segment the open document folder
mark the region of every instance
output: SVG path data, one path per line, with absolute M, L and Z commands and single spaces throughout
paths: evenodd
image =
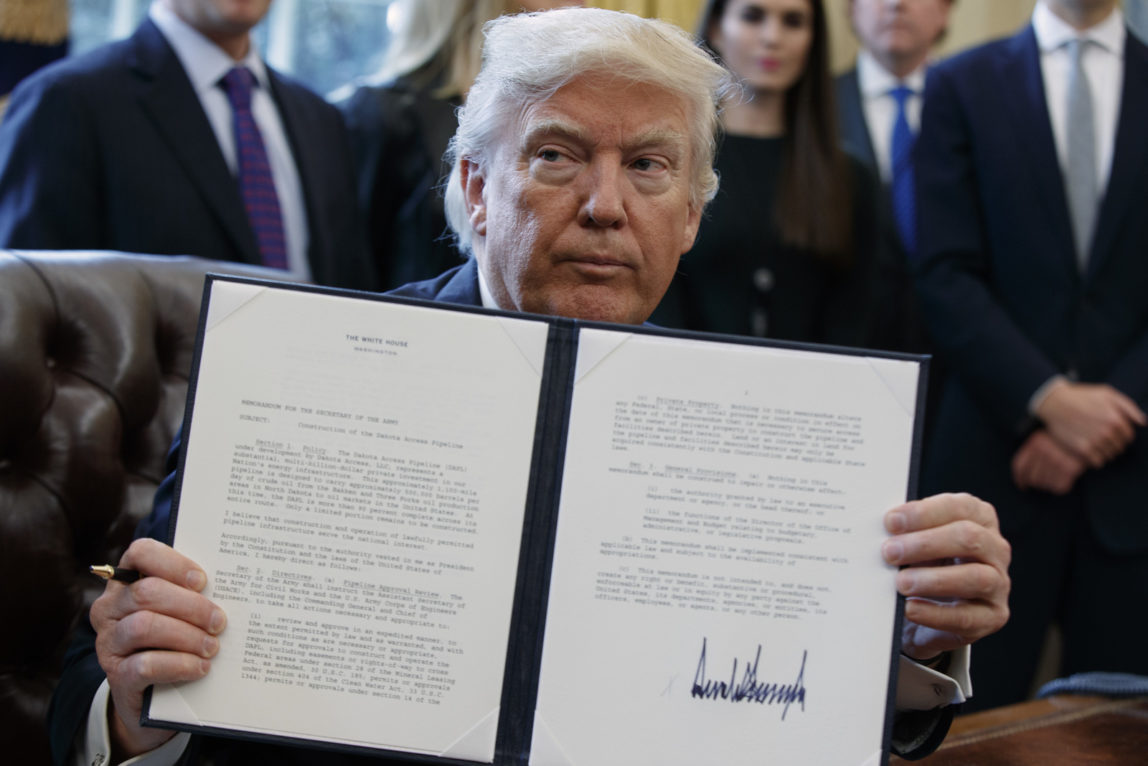
M 208 677 L 152 690 L 144 720 L 171 728 L 463 763 L 536 764 L 866 764 L 883 762 L 888 743 L 900 616 L 893 569 L 881 561 L 882 514 L 913 493 L 924 361 L 915 357 L 580 322 L 232 278 L 209 277 L 188 404 L 171 542 L 209 573 L 207 595 L 226 609 L 229 624 Z

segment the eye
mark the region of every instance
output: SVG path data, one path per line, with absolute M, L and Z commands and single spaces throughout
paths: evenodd
M 807 23 L 807 15 L 800 11 L 788 11 L 783 16 L 783 24 L 787 27 L 793 29 L 800 29 L 805 27 Z
M 538 158 L 546 162 L 559 162 L 563 157 L 562 153 L 556 149 L 550 148 L 544 148 L 539 151 L 537 155 Z
M 659 170 L 665 167 L 664 163 L 649 157 L 640 157 L 631 164 L 636 170 L 644 172 L 650 172 Z
M 748 5 L 743 7 L 740 16 L 742 21 L 749 24 L 756 24 L 761 22 L 765 16 L 764 10 L 758 6 L 754 5 Z

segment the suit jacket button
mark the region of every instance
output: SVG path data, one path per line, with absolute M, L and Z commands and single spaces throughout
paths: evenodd
M 773 289 L 775 282 L 774 276 L 771 270 L 764 267 L 755 270 L 752 275 L 754 287 L 761 292 L 768 292 Z

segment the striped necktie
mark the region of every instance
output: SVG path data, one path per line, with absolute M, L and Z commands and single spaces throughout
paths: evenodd
M 912 259 L 916 252 L 917 240 L 915 213 L 915 182 L 913 170 L 912 153 L 915 137 L 909 125 L 906 110 L 908 101 L 913 92 L 908 86 L 901 85 L 894 88 L 889 92 L 896 102 L 897 111 L 893 127 L 891 143 L 891 159 L 892 173 L 891 192 L 894 216 L 903 248 L 908 258 Z
M 238 165 L 238 180 L 250 223 L 254 232 L 263 264 L 272 268 L 286 269 L 288 265 L 284 230 L 279 203 L 265 146 L 251 111 L 252 90 L 256 83 L 254 75 L 245 67 L 233 67 L 220 82 L 232 106 Z

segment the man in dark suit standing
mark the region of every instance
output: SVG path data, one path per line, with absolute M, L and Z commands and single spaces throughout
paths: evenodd
M 1005 630 L 979 645 L 974 673 L 977 707 L 1015 702 L 1029 692 L 1043 638 L 1050 623 L 1059 623 L 1065 638 L 1061 674 L 1085 671 L 1148 672 L 1148 657 L 1134 643 L 1148 628 L 1148 515 L 1142 511 L 1148 466 L 1143 407 L 1148 398 L 1148 218 L 1140 209 L 1148 195 L 1148 149 L 1142 134 L 1148 119 L 1148 48 L 1127 33 L 1116 0 L 1040 0 L 1029 26 L 1012 38 L 989 44 L 938 65 L 930 71 L 916 159 L 920 244 L 919 289 L 932 337 L 950 369 L 922 482 L 925 492 L 959 486 L 994 502 L 1014 551 L 1012 620 Z
M 271 0 L 155 0 L 146 19 L 131 37 L 44 69 L 17 87 L 0 130 L 0 246 L 22 248 L 107 249 L 156 254 L 182 254 L 279 267 L 324 284 L 371 288 L 357 216 L 347 137 L 337 112 L 316 95 L 265 67 L 250 39 L 250 30 L 265 16 Z
M 845 149 L 871 167 L 879 176 L 886 193 L 882 198 L 878 263 L 880 275 L 875 305 L 874 345 L 917 352 L 929 350 L 921 324 L 909 274 L 909 264 L 916 250 L 914 199 L 911 152 L 919 128 L 926 69 L 930 52 L 947 28 L 952 0 L 849 0 L 849 12 L 853 30 L 861 46 L 854 68 L 838 76 L 835 83 L 841 139 Z

